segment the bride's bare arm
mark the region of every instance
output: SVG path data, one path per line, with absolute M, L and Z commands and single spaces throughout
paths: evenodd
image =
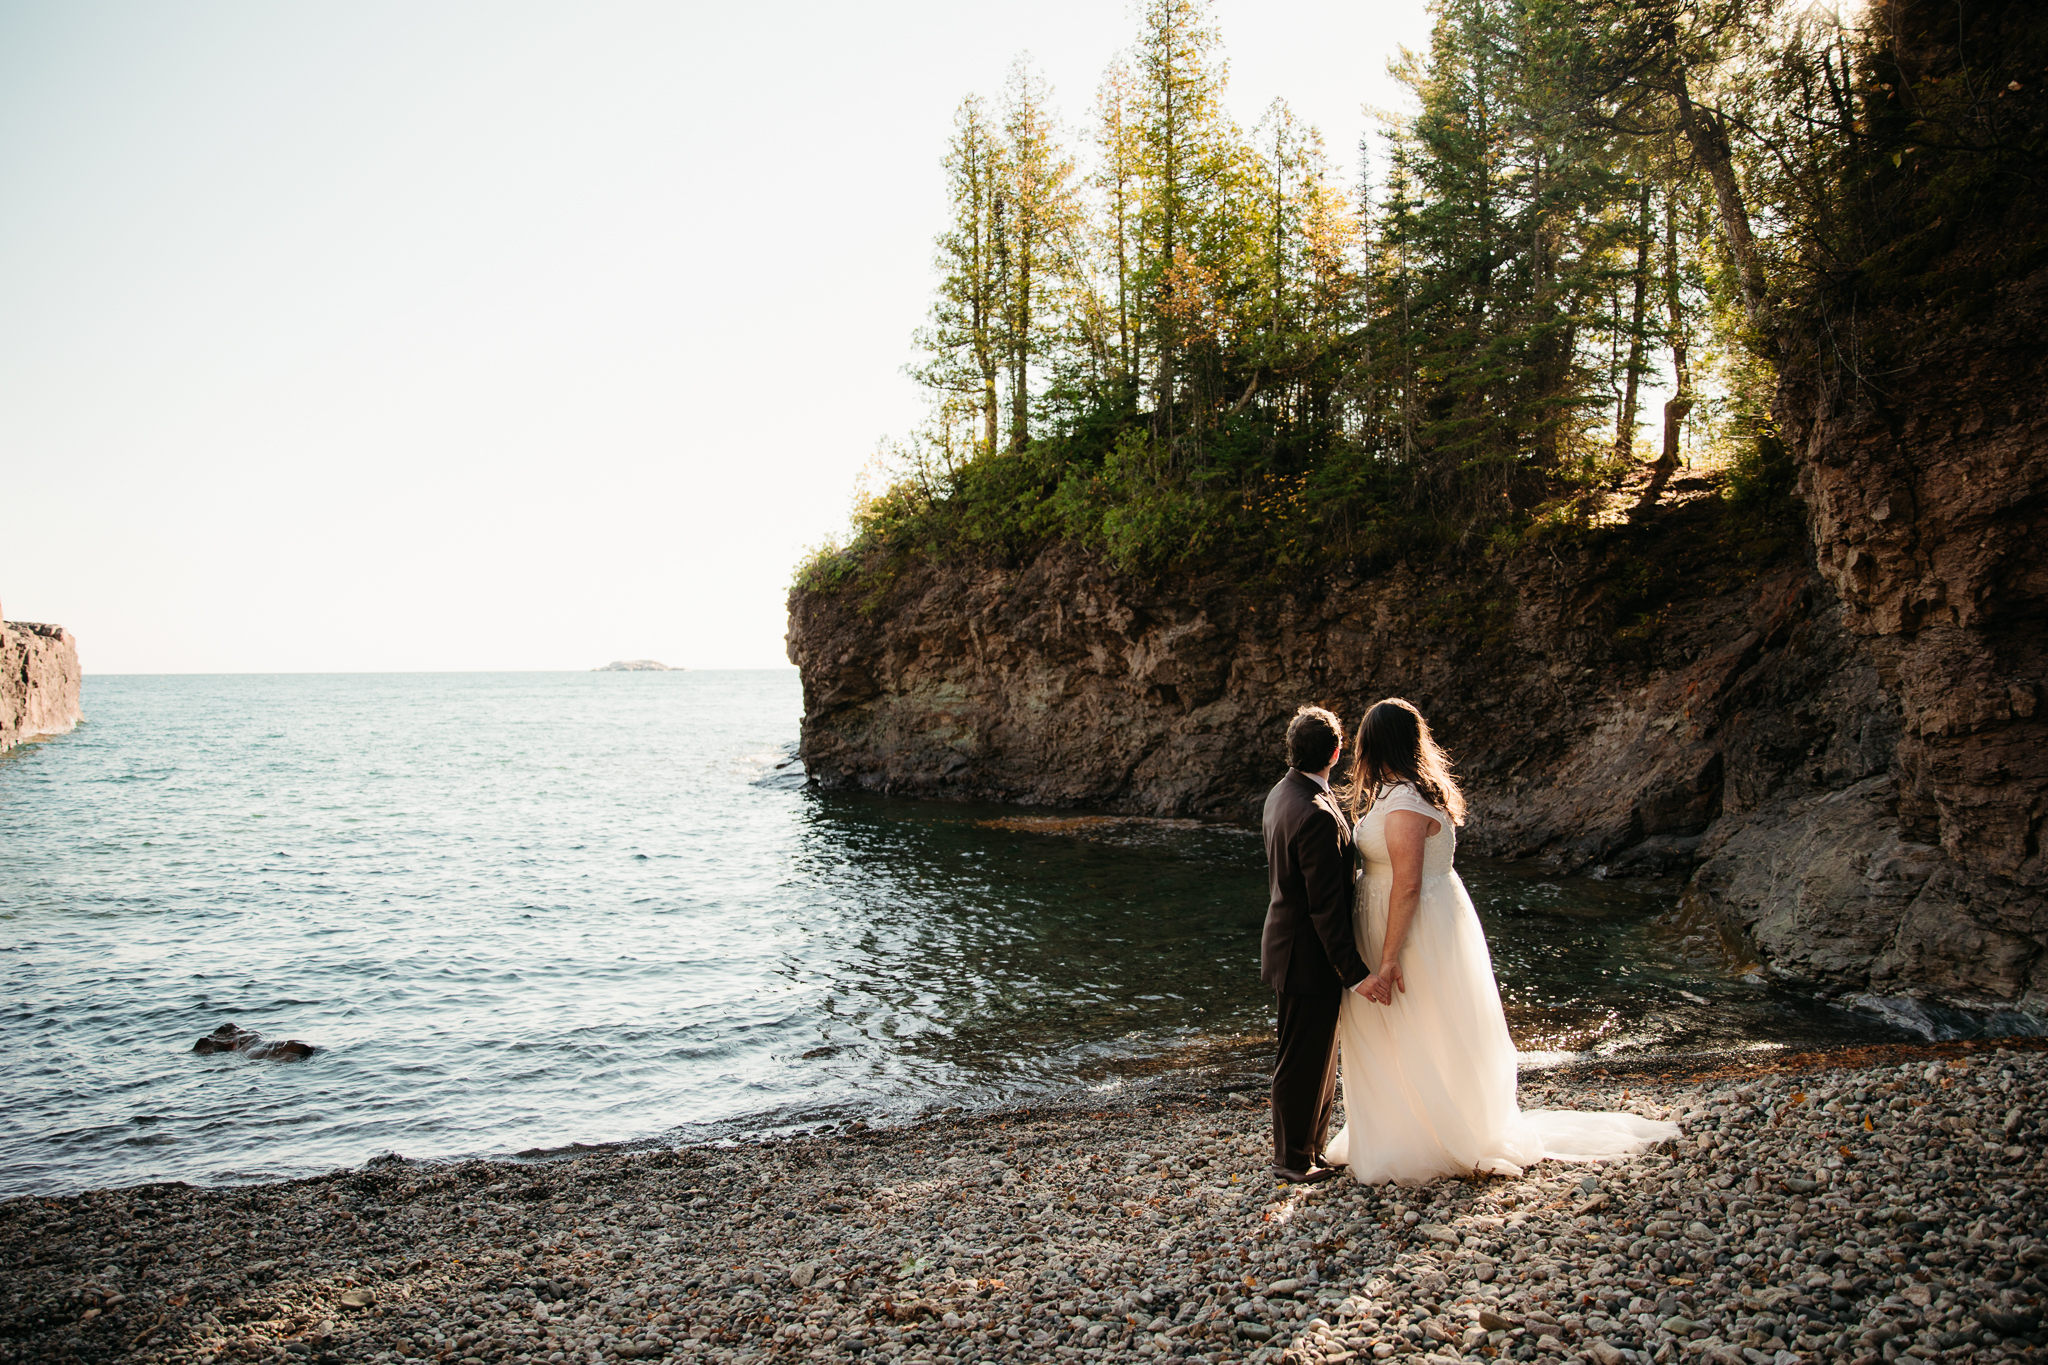
M 1400 966 L 1400 955 L 1419 903 L 1426 839 L 1440 827 L 1438 821 L 1414 811 L 1398 810 L 1389 812 L 1384 827 L 1392 871 L 1388 918 L 1379 964 L 1366 986 L 1366 997 L 1390 1005 L 1396 992 L 1406 993 L 1405 979 Z

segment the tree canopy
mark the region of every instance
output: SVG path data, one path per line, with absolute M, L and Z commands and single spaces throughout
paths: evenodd
M 1828 287 L 1857 256 L 1855 195 L 1874 192 L 1849 169 L 1882 83 L 1883 35 L 1853 31 L 1816 11 L 1747 0 L 1438 0 L 1430 48 L 1396 60 L 1414 109 L 1386 123 L 1348 176 L 1282 100 L 1246 129 L 1228 113 L 1222 39 L 1202 0 L 1142 0 L 1133 44 L 1112 63 L 1078 133 L 1060 123 L 1041 81 L 1020 64 L 993 103 L 971 94 L 960 105 L 944 167 L 950 222 L 936 242 L 937 288 L 914 374 L 932 395 L 928 424 L 890 447 L 881 484 L 858 498 L 853 543 L 820 552 L 799 573 L 818 580 L 878 554 L 1018 553 L 1057 539 L 1085 544 L 1138 572 L 1226 558 L 1281 569 L 1429 544 L 1496 547 L 1576 524 L 1627 479 L 1654 503 L 1687 447 L 1720 451 L 1735 498 L 1783 495 L 1767 404 L 1788 341 L 1785 308 Z

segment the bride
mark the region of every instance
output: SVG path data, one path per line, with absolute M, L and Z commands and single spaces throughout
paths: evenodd
M 1541 1158 L 1584 1161 L 1629 1154 L 1678 1133 L 1678 1126 L 1625 1113 L 1519 1110 L 1516 1060 L 1481 924 L 1453 864 L 1457 826 L 1463 823 L 1465 801 L 1421 713 L 1404 699 L 1388 698 L 1369 708 L 1359 727 L 1347 800 L 1357 819 L 1353 838 L 1362 860 L 1352 914 L 1362 957 L 1374 967 L 1361 992 L 1345 991 L 1338 1028 L 1347 1125 L 1328 1145 L 1327 1162 L 1345 1164 L 1361 1183 L 1419 1184 L 1446 1175 L 1519 1174 Z

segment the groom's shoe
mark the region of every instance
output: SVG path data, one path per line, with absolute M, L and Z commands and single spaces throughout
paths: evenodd
M 1334 1178 L 1340 1174 L 1343 1168 L 1314 1163 L 1307 1171 L 1296 1171 L 1280 1167 L 1274 1167 L 1275 1178 L 1283 1183 L 1313 1184 L 1323 1182 Z

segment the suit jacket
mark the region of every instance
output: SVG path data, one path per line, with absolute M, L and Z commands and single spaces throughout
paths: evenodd
M 1277 991 L 1339 991 L 1355 986 L 1370 974 L 1356 946 L 1352 920 L 1351 831 L 1336 798 L 1307 775 L 1290 768 L 1266 798 L 1262 823 L 1269 868 L 1269 905 L 1262 938 L 1262 980 Z

